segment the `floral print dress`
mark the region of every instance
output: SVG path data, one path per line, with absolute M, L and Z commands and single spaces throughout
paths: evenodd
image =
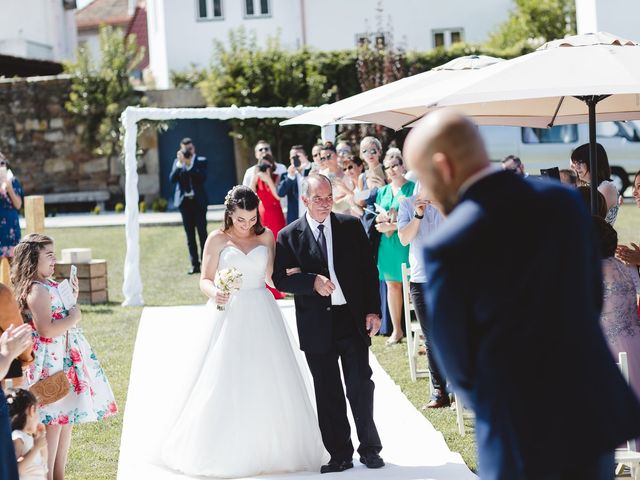
M 0 257 L 13 257 L 13 250 L 20 240 L 21 236 L 21 231 L 19 221 L 19 211 L 14 207 L 10 197 L 5 191 L 0 190 Z M 14 176 L 12 180 L 13 189 L 18 196 L 23 197 L 23 191 L 20 183 Z
M 66 374 L 70 387 L 69 394 L 60 400 L 48 405 L 39 405 L 40 421 L 46 425 L 61 425 L 100 421 L 117 413 L 117 406 L 107 378 L 95 355 L 79 327 L 73 327 L 65 334 L 52 338 L 40 336 L 36 329 L 35 323 L 31 321 L 33 329 L 33 350 L 35 359 L 26 372 L 29 385 L 63 370 Z M 52 318 L 56 320 L 65 318 L 68 314 L 57 291 L 57 283 L 50 281 L 46 283 L 38 282 L 48 290 L 51 300 Z

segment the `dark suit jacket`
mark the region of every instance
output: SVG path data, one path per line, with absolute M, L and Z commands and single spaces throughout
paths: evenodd
M 599 325 L 602 302 L 602 286 L 600 257 L 594 243 L 592 223 L 583 201 L 572 191 L 552 181 L 524 180 L 508 172 L 494 173 L 472 185 L 448 218 L 425 244 L 425 257 L 429 282 L 425 285 L 434 353 L 454 389 L 475 412 L 480 475 L 483 480 L 531 478 L 518 475 L 557 471 L 564 466 L 611 451 L 627 439 L 640 434 L 640 407 L 621 375 L 607 346 Z
M 277 187 L 277 192 L 280 197 L 287 196 L 287 224 L 291 223 L 300 217 L 298 199 L 299 201 L 299 191 L 297 177 L 293 179 L 289 178 L 288 174 L 286 173 L 281 176 L 281 179 Z M 311 170 L 310 168 L 303 171 L 302 175 L 306 177 Z
M 174 206 L 179 208 L 184 200 L 186 193 L 193 189 L 195 202 L 201 207 L 207 208 L 208 202 L 207 195 L 204 186 L 208 167 L 206 158 L 201 156 L 196 156 L 191 168 L 181 167 L 178 165 L 176 160 L 170 174 L 170 182 L 175 183 L 174 202 Z
M 287 226 L 279 232 L 276 248 L 273 277 L 276 289 L 294 294 L 298 332 L 302 351 L 313 353 L 326 353 L 333 347 L 331 305 L 331 297 L 324 297 L 316 293 L 313 288 L 316 275 L 321 274 L 329 278 L 329 271 L 318 244 L 314 237 L 305 215 Z M 371 342 L 365 327 L 365 316 L 370 313 L 380 314 L 380 302 L 377 269 L 365 233 L 359 220 L 351 216 L 331 213 L 331 222 L 335 272 L 355 322 L 359 335 L 368 346 Z M 301 267 L 302 273 L 287 276 L 286 268 Z

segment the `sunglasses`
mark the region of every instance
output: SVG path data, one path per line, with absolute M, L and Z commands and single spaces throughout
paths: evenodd
M 345 172 L 349 170 L 355 169 L 353 165 L 350 165 L 345 167 L 343 169 L 344 173 Z
M 320 162 L 324 162 L 325 161 L 331 160 L 332 156 L 330 155 L 328 156 L 320 156 L 319 158 Z
M 387 166 L 383 166 L 383 169 L 386 170 L 390 170 L 394 168 L 398 167 L 402 164 L 398 163 L 395 163 Z
M 0 160 L 0 166 L 6 166 L 9 164 L 6 161 L 2 160 Z
M 337 152 L 340 155 L 346 155 L 351 153 L 351 150 L 349 149 L 338 149 Z
M 271 151 L 270 147 L 262 147 L 257 149 L 259 150 L 257 151 L 262 152 L 266 152 Z
M 377 149 L 365 149 L 361 150 L 361 153 L 366 155 L 366 154 L 370 153 L 375 155 L 375 154 L 379 153 Z

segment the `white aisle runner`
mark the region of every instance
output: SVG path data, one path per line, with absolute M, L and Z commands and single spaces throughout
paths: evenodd
M 212 326 L 206 319 L 204 306 L 183 306 L 179 307 L 148 307 L 143 310 L 138 331 L 132 363 L 128 395 L 125 409 L 118 470 L 118 480 L 134 480 L 152 478 L 156 480 L 182 480 L 201 477 L 189 477 L 163 468 L 155 453 L 166 437 L 170 420 L 175 418 L 197 374 L 195 366 L 199 364 L 207 348 Z M 464 480 L 477 478 L 465 465 L 460 455 L 449 450 L 442 436 L 412 405 L 378 363 L 372 354 L 370 358 L 375 384 L 375 419 L 384 448 L 381 453 L 387 465 L 379 470 L 367 469 L 354 458 L 354 468 L 330 477 L 342 480 L 371 479 L 416 480 Z M 265 476 L 254 478 L 291 480 L 315 478 L 329 480 L 329 476 L 314 472 L 295 473 Z M 293 301 L 279 301 L 282 310 L 291 330 L 296 334 Z M 352 423 L 354 444 L 357 449 L 357 437 Z

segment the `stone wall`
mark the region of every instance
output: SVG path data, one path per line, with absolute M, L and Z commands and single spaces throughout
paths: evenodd
M 81 144 L 78 133 L 82 127 L 75 124 L 73 118 L 64 108 L 70 89 L 70 78 L 64 74 L 59 76 L 10 79 L 0 79 L 0 149 L 10 161 L 12 169 L 23 185 L 26 194 L 38 194 L 72 192 L 92 190 L 107 190 L 116 196 L 121 193 L 120 181 L 121 169 L 118 161 L 110 163 L 107 158 L 96 157 Z

